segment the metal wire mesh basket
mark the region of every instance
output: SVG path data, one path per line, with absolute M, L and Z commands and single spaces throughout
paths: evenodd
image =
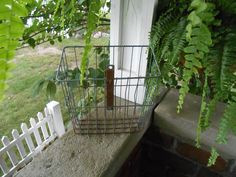
M 85 79 L 81 82 L 81 73 L 80 68 L 82 55 L 85 48 L 84 46 L 68 46 L 63 49 L 61 59 L 57 73 L 57 81 L 61 84 L 69 114 L 73 124 L 75 133 L 86 134 L 111 133 L 125 133 L 134 132 L 142 129 L 145 123 L 145 113 L 152 104 L 152 99 L 148 96 L 148 83 L 152 83 L 149 81 L 157 79 L 157 75 L 152 75 L 151 72 L 152 67 L 148 59 L 152 60 L 152 56 L 148 50 L 148 46 L 132 46 L 93 46 L 89 54 L 89 59 L 87 65 L 87 70 L 84 76 Z

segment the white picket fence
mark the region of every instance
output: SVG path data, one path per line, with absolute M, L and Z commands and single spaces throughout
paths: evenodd
M 57 137 L 61 137 L 65 133 L 65 129 L 62 117 L 60 106 L 58 102 L 54 101 L 48 103 L 44 110 L 44 115 L 40 111 L 37 115 L 37 121 L 33 118 L 30 119 L 30 123 L 31 127 L 29 129 L 25 123 L 22 123 L 21 126 L 22 133 L 20 134 L 16 129 L 12 130 L 13 141 L 8 140 L 10 139 L 6 136 L 2 136 L 2 142 L 3 146 L 0 150 L 0 167 L 2 171 L 3 177 L 12 176 L 14 172 L 23 167 L 38 153 L 42 151 L 45 146 L 47 145 Z

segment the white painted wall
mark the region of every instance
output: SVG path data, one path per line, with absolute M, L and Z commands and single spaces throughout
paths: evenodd
M 148 39 L 149 33 L 151 29 L 152 21 L 153 17 L 154 9 L 157 4 L 157 0 L 112 0 L 111 3 L 111 29 L 110 44 L 113 45 L 148 45 Z
M 149 41 L 149 33 L 151 29 L 154 11 L 154 9 L 157 3 L 157 0 L 111 0 L 111 8 L 110 45 L 148 45 Z M 146 71 L 147 59 L 147 52 L 144 48 L 141 52 L 141 48 L 134 48 L 133 51 L 129 48 L 124 49 L 120 48 L 116 48 L 113 56 L 113 51 L 111 51 L 111 64 L 115 64 L 115 77 L 121 77 L 121 72 L 123 77 L 130 77 L 130 72 L 126 72 L 132 69 L 131 77 L 141 76 L 145 76 Z M 137 102 L 141 104 L 144 98 L 145 88 L 138 87 L 138 97 Z M 129 96 L 128 100 L 134 101 L 134 95 L 137 90 L 135 87 L 131 87 L 129 92 Z M 125 89 L 116 88 L 116 95 L 123 98 L 127 97 L 125 94 Z M 132 80 L 131 82 L 135 84 L 137 82 L 144 82 L 144 80 Z M 130 81 L 124 81 L 122 84 L 128 83 Z M 140 56 L 141 56 L 141 60 L 139 61 Z M 132 67 L 131 64 L 131 59 L 132 61 Z M 138 66 L 141 65 L 141 67 Z

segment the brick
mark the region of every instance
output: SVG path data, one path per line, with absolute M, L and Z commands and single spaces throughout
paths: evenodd
M 157 167 L 158 166 L 162 166 L 162 170 L 164 170 L 166 166 L 167 167 L 170 169 L 173 169 L 170 171 L 174 171 L 177 173 L 186 174 L 191 176 L 192 175 L 196 173 L 196 165 L 192 162 L 189 160 L 184 159 L 173 153 L 164 149 L 159 147 L 155 147 L 146 145 L 143 149 L 143 158 L 146 158 L 146 162 L 144 165 L 148 166 L 151 164 Z
M 196 176 L 199 177 L 224 177 L 220 175 L 214 172 L 213 172 L 206 168 L 201 168 L 199 171 L 198 175 Z
M 166 177 L 189 177 L 184 174 L 179 172 L 169 170 L 166 175 Z
M 230 161 L 229 159 L 228 166 L 228 172 L 235 175 L 236 177 L 236 160 L 235 159 L 231 159 Z
M 193 160 L 197 162 L 201 163 L 201 164 L 206 166 L 208 162 L 208 160 L 210 156 L 210 152 L 200 149 L 197 148 L 191 145 L 185 143 L 181 143 L 179 141 L 176 150 L 178 153 L 185 157 Z M 222 158 L 223 157 L 218 157 L 214 166 L 210 167 L 213 170 L 219 172 L 225 171 L 227 167 L 227 161 Z

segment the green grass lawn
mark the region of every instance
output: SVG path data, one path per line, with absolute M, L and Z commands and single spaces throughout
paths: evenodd
M 20 125 L 23 121 L 29 125 L 29 119 L 32 117 L 36 118 L 37 111 L 42 111 L 45 106 L 49 101 L 45 93 L 45 89 L 39 93 L 39 95 L 33 97 L 33 89 L 35 82 L 46 77 L 51 73 L 55 71 L 59 63 L 60 57 L 60 52 L 64 46 L 71 45 L 83 45 L 83 39 L 66 39 L 61 43 L 56 43 L 53 47 L 49 44 L 44 44 L 40 46 L 40 50 L 38 49 L 34 49 L 26 48 L 18 50 L 14 61 L 16 65 L 12 72 L 12 77 L 7 81 L 9 86 L 5 94 L 4 100 L 0 102 L 0 138 L 4 135 L 11 137 L 11 133 L 12 129 L 16 129 L 20 130 Z M 69 119 L 67 113 L 67 111 L 64 105 L 64 100 L 62 92 L 59 87 L 55 99 L 55 100 L 60 102 L 65 122 L 67 123 Z M 93 39 L 93 44 L 97 45 L 101 44 L 108 44 L 108 38 L 101 38 L 99 39 Z

